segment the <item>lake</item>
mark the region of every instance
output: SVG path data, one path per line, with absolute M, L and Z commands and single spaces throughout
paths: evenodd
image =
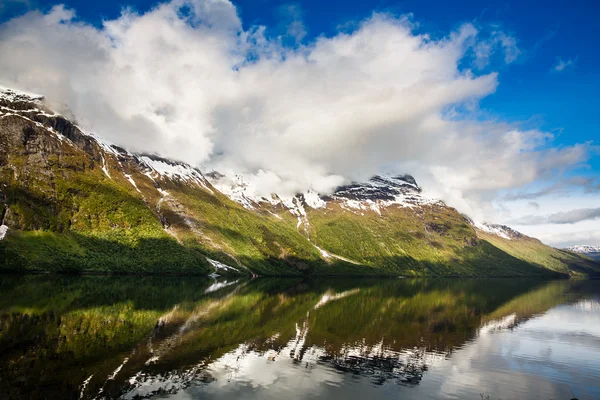
M 253 280 L 151 277 L 63 276 L 0 276 L 0 391 L 2 399 L 214 399 L 298 399 L 302 398 L 361 399 L 600 399 L 600 281 L 501 279 L 444 279 L 328 280 L 260 279 Z

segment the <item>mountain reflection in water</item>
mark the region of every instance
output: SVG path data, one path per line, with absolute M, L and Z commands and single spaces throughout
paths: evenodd
M 0 391 L 9 399 L 130 399 L 151 397 L 188 399 L 199 398 L 308 398 L 313 396 L 335 398 L 483 398 L 600 399 L 600 391 L 597 378 L 600 374 L 600 281 L 534 281 L 519 279 L 471 280 L 329 280 L 305 281 L 274 279 L 216 281 L 188 278 L 0 276 Z

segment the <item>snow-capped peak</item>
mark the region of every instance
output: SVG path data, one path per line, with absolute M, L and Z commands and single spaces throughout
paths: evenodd
M 394 200 L 399 195 L 406 196 L 415 195 L 419 195 L 422 191 L 412 176 L 408 175 L 390 176 L 392 175 L 377 175 L 365 182 L 354 182 L 348 185 L 338 187 L 335 191 L 332 196 L 336 197 L 362 201 L 369 200 L 375 201 L 380 200 Z
M 600 253 L 600 246 L 580 245 L 576 245 L 568 247 L 564 250 L 572 251 L 572 252 L 585 254 L 590 253 Z

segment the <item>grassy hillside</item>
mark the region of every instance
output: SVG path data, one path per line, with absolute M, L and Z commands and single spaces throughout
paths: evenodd
M 599 263 L 579 254 L 557 249 L 545 245 L 537 239 L 524 236 L 516 240 L 510 240 L 491 234 L 479 231 L 478 234 L 482 239 L 487 241 L 504 252 L 531 264 L 538 265 L 551 270 L 561 273 L 567 273 L 572 276 L 597 276 L 600 270 Z
M 312 240 L 318 245 L 336 254 L 362 263 L 407 276 L 435 275 L 448 276 L 524 276 L 547 275 L 553 272 L 560 274 L 568 274 L 570 264 L 552 258 L 552 249 L 539 243 L 541 253 L 537 256 L 545 262 L 539 262 L 534 257 L 524 258 L 523 254 L 506 251 L 495 238 L 478 237 L 474 228 L 458 213 L 453 209 L 436 204 L 418 209 L 408 208 L 389 208 L 382 210 L 380 215 L 373 211 L 367 211 L 356 213 L 337 207 L 326 209 L 311 210 L 309 217 L 311 224 L 310 231 Z

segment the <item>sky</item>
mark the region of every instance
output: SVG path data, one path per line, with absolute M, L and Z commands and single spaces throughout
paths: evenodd
M 600 245 L 600 95 L 600 3 L 593 1 L 549 2 L 543 6 L 530 0 L 481 2 L 363 1 L 281 1 L 173 0 L 161 3 L 137 0 L 102 1 L 0 0 L 0 85 L 43 94 L 56 108 L 75 117 L 81 125 L 131 150 L 154 152 L 229 174 L 240 173 L 260 192 L 300 192 L 310 189 L 325 194 L 341 184 L 382 173 L 412 173 L 425 190 L 478 221 L 503 223 L 558 247 L 576 244 Z

